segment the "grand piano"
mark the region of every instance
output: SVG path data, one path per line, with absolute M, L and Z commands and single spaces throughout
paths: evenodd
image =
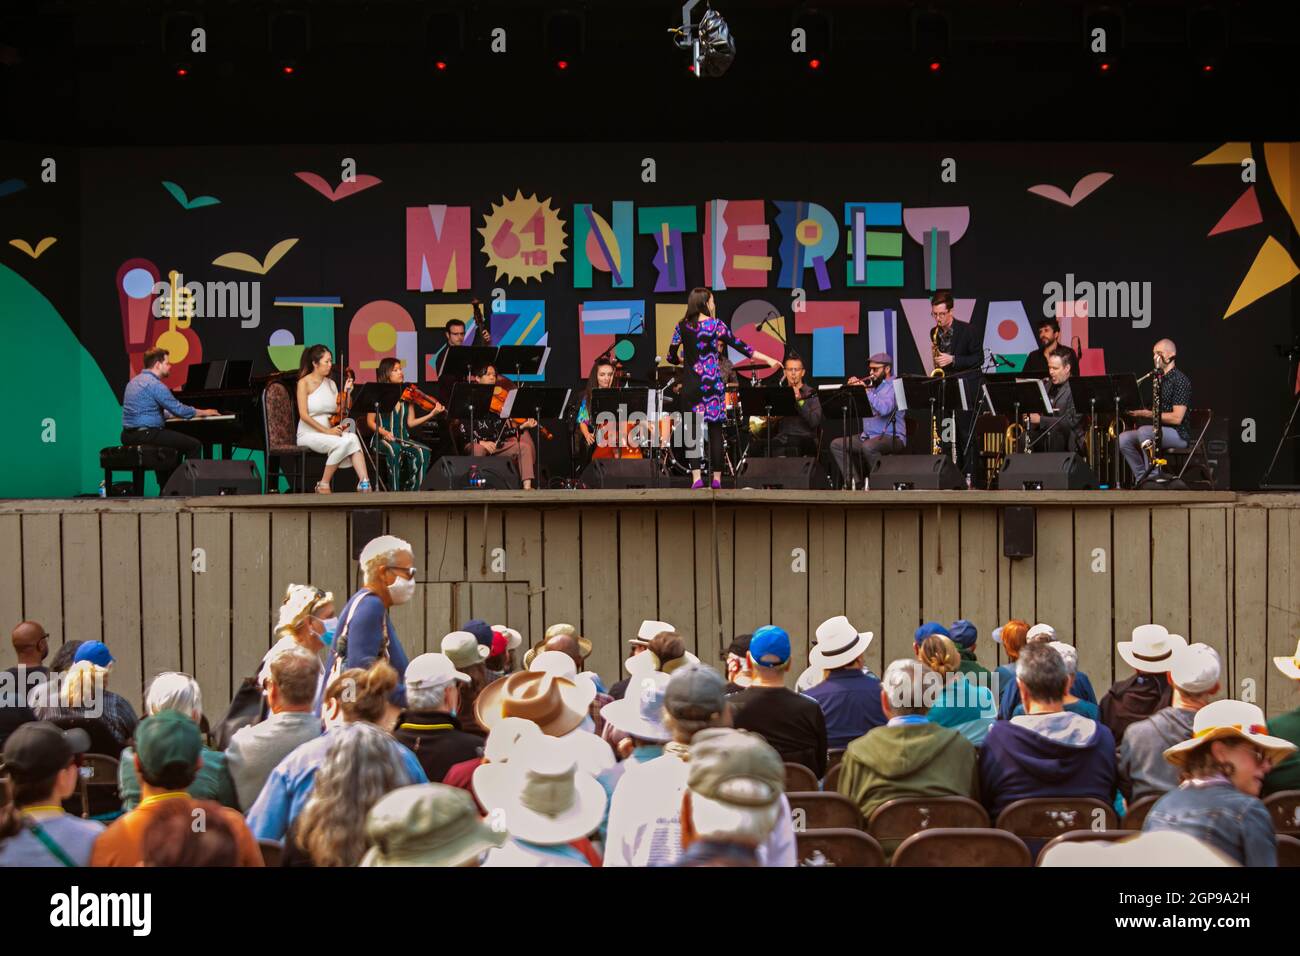
M 252 377 L 252 360 L 225 360 L 194 364 L 189 370 L 186 384 L 176 394 L 177 399 L 193 407 L 218 409 L 223 415 L 210 418 L 168 419 L 165 426 L 203 442 L 205 458 L 233 457 L 235 449 L 266 451 L 266 439 L 261 400 L 262 393 L 268 383 L 281 375 Z

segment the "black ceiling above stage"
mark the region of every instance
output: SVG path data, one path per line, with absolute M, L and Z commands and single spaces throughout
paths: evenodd
M 277 3 L 236 0 L 7 0 L 0 12 L 0 104 L 5 138 L 91 144 L 365 141 L 657 140 L 1143 139 L 1294 138 L 1299 114 L 1294 73 L 1300 50 L 1300 4 L 1289 2 L 1143 2 L 1110 4 L 1123 41 L 1104 73 L 1085 45 L 1090 19 L 1108 5 L 1061 0 L 822 3 L 824 30 L 809 30 L 817 51 L 792 54 L 790 32 L 802 7 L 792 2 L 715 0 L 736 38 L 737 58 L 725 77 L 696 79 L 667 31 L 682 18 L 680 4 L 655 0 L 591 0 L 566 6 L 580 15 L 582 47 L 568 49 L 564 72 L 546 38 L 562 3 L 323 0 Z M 163 46 L 184 12 L 193 15 L 207 32 L 207 52 L 183 56 Z M 464 19 L 464 44 L 440 42 L 429 19 L 450 10 Z M 505 29 L 506 53 L 491 53 L 491 30 Z M 305 49 L 286 53 L 295 29 L 304 30 Z M 935 22 L 949 33 L 947 49 L 934 39 Z M 284 13 L 305 14 L 282 33 Z

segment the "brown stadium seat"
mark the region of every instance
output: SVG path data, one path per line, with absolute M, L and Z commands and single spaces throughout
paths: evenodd
M 972 828 L 946 829 L 926 829 L 903 840 L 891 859 L 893 867 L 930 866 L 959 867 L 1028 867 L 1032 865 L 1032 858 L 1024 843 L 1017 837 L 1003 830 L 992 828 L 978 829 Z
M 859 829 L 851 828 L 808 829 L 796 834 L 799 866 L 872 867 L 882 867 L 886 865 L 884 851 L 877 841 Z
M 787 792 L 786 796 L 794 816 L 796 833 L 802 830 L 834 828 L 848 828 L 863 829 L 863 823 L 859 809 L 853 801 L 840 794 L 814 790 L 806 791 Z

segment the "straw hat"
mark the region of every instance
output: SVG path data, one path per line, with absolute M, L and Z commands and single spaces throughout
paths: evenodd
M 438 783 L 427 783 L 397 788 L 384 796 L 372 807 L 367 817 L 366 830 L 372 844 L 359 865 L 365 867 L 455 867 L 471 861 L 486 850 L 503 845 L 508 837 L 504 829 L 495 829 L 480 818 L 472 797 L 467 791 Z
M 809 654 L 810 667 L 822 670 L 831 670 L 850 663 L 865 652 L 873 639 L 873 632 L 858 632 L 843 614 L 822 622 L 815 631 L 816 643 Z
M 486 685 L 475 700 L 474 711 L 480 725 L 490 730 L 505 717 L 521 717 L 537 724 L 546 735 L 561 736 L 577 728 L 588 715 L 589 708 L 596 695 L 595 685 L 589 681 L 574 681 L 545 672 L 520 671 Z
M 667 622 L 659 621 L 643 620 L 638 630 L 637 636 L 628 641 L 633 645 L 646 646 L 657 635 L 664 632 L 675 632 L 676 628 Z
M 1184 766 L 1191 751 L 1215 739 L 1244 739 L 1265 751 L 1270 761 L 1275 764 L 1296 751 L 1296 745 L 1287 740 L 1268 735 L 1263 711 L 1256 705 L 1232 699 L 1223 699 L 1209 704 L 1197 711 L 1194 719 L 1192 737 L 1165 750 L 1163 755 L 1167 761 L 1177 766 Z
M 624 665 L 629 674 L 635 679 L 658 672 L 667 674 L 671 674 L 683 666 L 700 663 L 700 658 L 688 651 L 684 651 L 684 656 L 665 663 L 661 662 L 659 658 L 653 651 L 645 650 L 626 659 Z
M 598 827 L 604 817 L 607 800 L 603 787 L 592 775 L 580 771 L 572 749 L 562 741 L 544 738 L 535 742 L 508 764 L 482 764 L 474 773 L 472 784 L 475 794 L 491 816 L 499 813 L 512 837 L 540 845 L 564 844 L 588 835 Z
M 1183 637 L 1169 633 L 1164 626 L 1156 624 L 1144 624 L 1132 629 L 1132 641 L 1122 641 L 1117 643 L 1117 650 L 1122 659 L 1139 672 L 1158 674 L 1169 670 L 1175 650 L 1187 646 Z
M 565 623 L 551 625 L 545 632 L 543 641 L 529 649 L 525 654 L 523 660 L 523 665 L 526 670 L 532 661 L 545 647 L 546 642 L 554 637 L 563 635 L 575 638 L 579 646 L 579 654 L 584 660 L 591 654 L 593 647 L 592 642 L 586 638 L 581 636 L 573 625 Z
M 1274 657 L 1273 660 L 1276 667 L 1287 677 L 1294 680 L 1300 680 L 1300 644 L 1298 644 L 1295 657 Z
M 276 630 L 296 628 L 311 611 L 334 601 L 332 592 L 326 592 L 309 585 L 290 584 L 287 589 L 278 614 Z

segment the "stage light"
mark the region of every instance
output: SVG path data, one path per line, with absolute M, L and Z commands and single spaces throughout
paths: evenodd
M 1216 5 L 1204 4 L 1188 12 L 1188 43 L 1193 62 L 1197 64 L 1202 74 L 1212 73 L 1222 63 L 1227 47 L 1227 23 L 1223 12 Z
M 677 46 L 691 55 L 690 71 L 698 77 L 720 77 L 728 70 L 736 55 L 736 45 L 725 19 L 715 10 L 709 6 L 698 24 L 691 24 L 691 13 L 701 0 L 686 0 L 682 8 L 683 24 L 670 30 Z
M 439 60 L 434 62 L 435 69 L 441 71 L 445 71 L 449 65 L 445 61 Z
M 269 49 L 277 70 L 282 76 L 289 76 L 297 73 L 310 48 L 310 22 L 306 13 L 298 11 L 281 11 L 272 17 L 269 24 Z
M 1086 12 L 1084 26 L 1084 44 L 1085 54 L 1100 73 L 1107 73 L 1113 70 L 1124 45 L 1124 21 L 1122 12 L 1110 6 L 1101 5 L 1090 7 Z
M 585 24 L 580 14 L 567 10 L 560 10 L 549 15 L 546 20 L 544 30 L 546 51 L 557 71 L 566 72 L 578 64 L 583 52 L 585 36 Z
M 937 11 L 930 9 L 915 12 L 912 23 L 913 50 L 921 62 L 927 64 L 930 73 L 935 74 L 939 73 L 949 53 L 950 32 L 947 18 Z
M 464 17 L 460 11 L 445 10 L 431 12 L 426 22 L 426 35 L 425 42 L 428 59 L 436 71 L 447 72 L 453 64 L 459 64 L 463 58 L 464 40 Z
M 813 58 L 808 61 L 808 65 L 810 69 L 815 70 L 821 69 L 822 61 L 818 58 Z
M 828 65 L 831 48 L 832 29 L 830 15 L 813 7 L 805 7 L 797 11 L 793 19 L 791 31 L 791 51 L 806 56 L 808 69 L 817 70 Z
M 189 75 L 189 71 L 186 67 L 182 66 L 178 66 L 175 71 L 177 77 L 183 78 Z
M 929 70 L 936 73 L 940 71 L 942 66 L 941 62 L 936 60 L 929 63 Z

